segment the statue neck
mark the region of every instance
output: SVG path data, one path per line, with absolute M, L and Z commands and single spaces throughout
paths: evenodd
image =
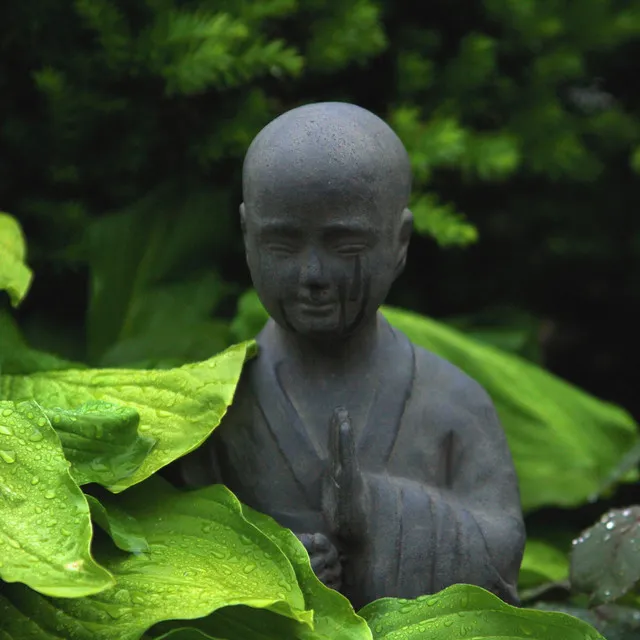
M 330 373 L 344 372 L 356 369 L 360 366 L 366 366 L 373 358 L 379 341 L 382 317 L 378 312 L 351 335 L 340 340 L 313 340 L 285 329 L 273 322 L 272 331 L 279 351 L 301 371 L 322 375 Z

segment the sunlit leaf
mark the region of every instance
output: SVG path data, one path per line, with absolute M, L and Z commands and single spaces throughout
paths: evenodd
M 206 361 L 168 370 L 89 369 L 40 372 L 29 375 L 5 375 L 0 378 L 0 398 L 13 399 L 33 398 L 44 406 L 75 410 L 85 403 L 97 400 L 134 409 L 140 416 L 139 430 L 142 435 L 155 440 L 156 444 L 133 474 L 110 485 L 112 491 L 121 491 L 145 479 L 159 469 L 196 448 L 207 438 L 220 422 L 232 400 L 245 359 L 255 353 L 255 343 L 249 342 L 234 346 Z
M 27 294 L 32 278 L 32 273 L 25 263 L 26 253 L 26 244 L 20 226 L 13 216 L 0 212 L 0 291 L 4 290 L 8 292 L 12 305 L 16 308 Z
M 564 614 L 517 608 L 506 604 L 494 595 L 478 587 L 467 585 L 454 585 L 436 595 L 419 597 L 415 600 L 382 599 L 366 606 L 360 612 L 370 625 L 375 640 L 448 640 L 456 638 L 525 640 L 536 638 L 547 640 L 605 640 L 594 628 L 582 621 Z
M 135 553 L 143 552 L 148 550 L 148 544 L 142 532 L 142 528 L 136 519 L 113 504 L 109 504 L 109 510 L 95 497 L 88 494 L 87 499 L 90 507 L 92 519 L 108 534 L 119 549 Z
M 46 409 L 45 411 L 60 439 L 66 456 L 71 463 L 71 474 L 79 485 L 95 483 L 105 486 L 112 486 L 126 480 L 138 470 L 156 442 L 151 437 L 141 437 L 138 432 L 139 415 L 133 407 L 119 406 L 108 402 L 94 401 L 82 405 L 74 409 Z
M 97 545 L 96 556 L 116 577 L 116 587 L 95 596 L 77 599 L 48 599 L 17 585 L 6 585 L 0 596 L 0 606 L 17 608 L 28 620 L 36 621 L 41 629 L 59 638 L 72 638 L 76 640 L 136 640 L 153 625 L 165 620 L 194 620 L 208 615 L 222 607 L 246 606 L 268 609 L 284 616 L 310 624 L 313 615 L 305 609 L 305 601 L 291 564 L 276 544 L 243 517 L 240 502 L 223 486 L 213 486 L 190 493 L 180 492 L 156 477 L 108 501 L 136 519 L 148 543 L 148 552 L 129 555 L 117 549 L 108 541 Z
M 525 551 L 520 570 L 519 583 L 520 588 L 529 588 L 547 583 L 559 582 L 568 578 L 569 572 L 569 560 L 567 554 L 550 544 L 540 540 L 528 539 L 525 547 Z
M 59 440 L 48 419 L 35 402 L 12 403 L 0 401 L 0 577 L 7 582 L 22 582 L 41 593 L 63 597 L 78 597 L 103 591 L 113 585 L 113 579 L 109 572 L 94 561 L 90 552 L 92 530 L 88 505 L 84 495 L 72 478 Z

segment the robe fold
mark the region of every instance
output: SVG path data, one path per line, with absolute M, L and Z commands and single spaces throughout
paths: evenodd
M 516 585 L 525 539 L 517 481 L 506 439 L 491 402 L 482 388 L 450 363 L 410 343 L 406 337 L 383 321 L 383 338 L 394 353 L 385 370 L 377 372 L 364 382 L 376 386 L 363 428 L 356 432 L 356 451 L 369 499 L 357 544 L 344 549 L 343 592 L 357 608 L 383 596 L 410 598 L 436 592 L 454 583 L 470 583 L 486 588 L 510 603 L 517 603 Z M 224 420 L 204 446 L 183 460 L 182 476 L 189 487 L 223 482 L 248 506 L 267 514 L 296 533 L 324 533 L 340 548 L 341 544 L 322 509 L 322 483 L 330 468 L 328 445 L 299 417 L 280 373 L 284 356 L 269 348 L 268 326 L 258 339 L 260 349 L 258 357 L 246 366 L 233 404 Z M 329 418 L 334 407 L 327 407 L 327 441 Z

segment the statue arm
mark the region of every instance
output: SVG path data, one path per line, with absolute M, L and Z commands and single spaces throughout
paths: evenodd
M 368 581 L 381 585 L 369 594 L 371 598 L 387 595 L 389 587 L 382 587 L 384 577 L 388 580 L 389 568 L 383 561 L 370 563 L 372 558 L 396 557 L 393 594 L 409 597 L 440 590 L 454 583 L 476 584 L 493 592 L 507 602 L 518 604 L 517 581 L 525 540 L 517 480 L 505 437 L 492 404 L 480 387 L 467 407 L 458 405 L 455 434 L 450 443 L 450 469 L 440 481 L 428 482 L 395 474 L 363 474 L 366 487 L 366 524 L 362 529 L 364 542 L 369 548 L 365 562 L 370 564 L 363 572 L 370 576 Z

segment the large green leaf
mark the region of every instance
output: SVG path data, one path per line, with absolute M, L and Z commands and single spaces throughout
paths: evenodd
M 138 432 L 139 413 L 133 408 L 100 401 L 94 401 L 82 405 L 74 409 L 46 409 L 45 411 L 60 439 L 66 456 L 71 464 L 71 474 L 79 485 L 95 483 L 105 486 L 112 486 L 126 480 L 138 470 L 156 442 L 150 437 L 140 436 Z
M 148 551 L 149 546 L 139 523 L 134 517 L 123 511 L 115 505 L 110 504 L 108 512 L 102 503 L 94 496 L 86 495 L 90 507 L 92 519 L 107 533 L 118 548 L 128 552 L 137 553 Z
M 525 360 L 469 338 L 460 333 L 433 320 L 405 311 L 387 308 L 383 311 L 390 322 L 405 333 L 414 343 L 436 353 L 459 367 L 484 386 L 493 399 L 504 426 L 519 478 L 523 508 L 530 510 L 546 505 L 573 506 L 583 503 L 594 493 L 623 456 L 638 440 L 637 427 L 631 417 L 620 408 L 598 400 Z
M 127 211 L 95 220 L 88 230 L 86 247 L 91 279 L 91 294 L 87 317 L 90 357 L 108 366 L 120 366 L 147 359 L 166 360 L 176 357 L 202 359 L 220 350 L 227 336 L 223 326 L 210 320 L 210 315 L 226 289 L 222 280 L 214 274 L 198 274 L 184 273 L 185 265 L 193 264 L 198 255 L 209 256 L 214 250 L 227 219 L 212 212 L 226 206 L 226 195 L 219 196 L 217 192 L 196 187 L 180 189 L 173 185 L 166 185 L 134 203 Z M 189 211 L 187 224 L 176 211 Z
M 297 580 L 302 589 L 304 596 L 306 608 L 313 611 L 314 626 L 311 628 L 301 623 L 263 610 L 251 609 L 244 607 L 232 607 L 221 609 L 208 618 L 197 622 L 196 628 L 213 636 L 240 638 L 244 640 L 278 640 L 282 638 L 295 638 L 299 640 L 372 640 L 371 632 L 365 621 L 355 613 L 349 601 L 337 592 L 324 586 L 317 578 L 311 568 L 308 554 L 295 535 L 290 531 L 279 526 L 274 520 L 243 505 L 243 513 L 246 518 L 272 540 L 285 554 L 293 565 Z
M 7 291 L 13 306 L 17 307 L 27 294 L 32 278 L 32 273 L 25 263 L 26 251 L 26 245 L 20 225 L 13 217 L 5 213 L 0 212 L 0 291 Z
M 133 474 L 109 486 L 113 492 L 121 491 L 145 479 L 159 469 L 196 448 L 207 438 L 220 422 L 232 400 L 244 361 L 255 352 L 255 343 L 248 342 L 237 345 L 206 361 L 167 370 L 92 369 L 39 372 L 29 375 L 5 375 L 0 378 L 0 399 L 18 399 L 33 398 L 44 406 L 75 409 L 88 402 L 98 400 L 135 409 L 140 417 L 139 431 L 144 435 L 155 440 L 156 445 Z
M 46 416 L 35 402 L 13 403 L 0 401 L 0 577 L 7 582 L 22 582 L 44 594 L 65 597 L 78 597 L 99 592 L 113 585 L 112 575 L 94 561 L 89 551 L 92 531 L 88 504 L 83 494 L 72 478 L 59 440 Z
M 390 323 L 402 331 L 416 344 L 434 352 L 457 366 L 483 385 L 495 403 L 507 436 L 518 474 L 523 508 L 528 511 L 548 505 L 577 506 L 595 495 L 626 453 L 640 441 L 636 425 L 631 417 L 620 408 L 601 401 L 531 363 L 471 338 L 437 321 L 407 311 L 386 307 L 382 310 Z M 235 339 L 250 339 L 261 329 L 268 317 L 254 291 L 249 291 L 240 300 L 238 314 L 231 325 Z
M 10 620 L 17 609 L 24 617 L 23 627 L 14 624 L 16 638 L 24 638 L 29 625 L 26 620 L 36 621 L 40 628 L 57 638 L 72 638 L 76 640 L 136 640 L 150 627 L 162 621 L 195 619 L 206 616 L 221 607 L 243 605 L 273 610 L 283 616 L 311 623 L 312 613 L 305 610 L 305 601 L 291 564 L 276 544 L 243 517 L 240 502 L 223 486 L 213 486 L 190 493 L 180 492 L 158 478 L 153 478 L 119 496 L 110 496 L 105 506 L 108 513 L 113 503 L 137 520 L 149 546 L 147 553 L 125 554 L 108 542 L 96 545 L 96 557 L 116 576 L 117 586 L 96 596 L 77 599 L 48 599 L 18 585 L 7 585 L 0 595 L 0 610 L 4 607 Z
M 599 522 L 585 531 L 574 543 L 571 555 L 571 584 L 575 590 L 589 594 L 593 604 L 598 605 L 615 601 L 635 587 L 640 581 L 640 507 L 636 506 L 620 510 L 613 510 L 604 515 Z
M 375 640 L 449 640 L 453 638 L 520 640 L 542 639 L 547 640 L 604 640 L 596 630 L 585 622 L 564 614 L 512 607 L 484 589 L 469 585 L 455 585 L 433 596 L 423 596 L 413 600 L 385 598 L 365 606 L 360 612 L 370 625 Z
M 63 370 L 73 368 L 83 368 L 84 365 L 67 361 L 54 355 L 34 349 L 27 345 L 13 318 L 7 313 L 0 310 L 0 374 L 28 374 L 43 371 Z
M 569 560 L 566 554 L 554 546 L 544 541 L 529 538 L 526 544 L 519 577 L 519 588 L 528 589 L 548 583 L 556 583 L 567 579 L 569 574 Z

